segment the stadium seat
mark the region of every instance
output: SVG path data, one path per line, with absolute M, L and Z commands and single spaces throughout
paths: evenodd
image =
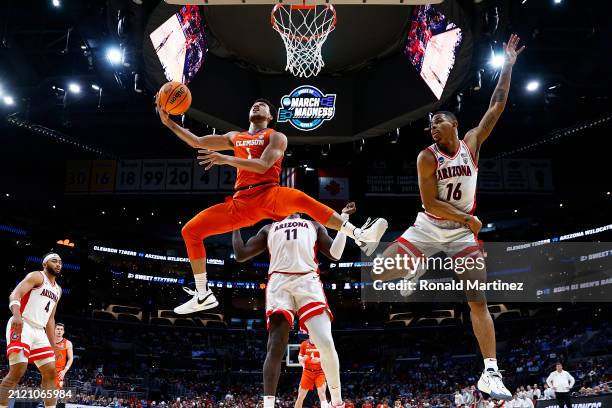
M 205 327 L 210 328 L 227 328 L 227 323 L 221 321 L 213 320 L 205 320 Z
M 444 326 L 461 326 L 462 322 L 460 319 L 456 318 L 443 318 L 439 323 L 439 325 Z
M 194 327 L 195 325 L 194 321 L 192 319 L 188 318 L 178 318 L 174 320 L 174 325 L 179 326 L 185 326 Z
M 438 320 L 434 318 L 420 318 L 417 322 L 412 325 L 412 326 L 416 327 L 433 326 L 438 326 Z
M 118 313 L 117 318 L 117 320 L 121 321 L 130 322 L 141 322 L 141 319 L 136 315 L 124 313 Z
M 154 317 L 150 319 L 150 323 L 154 325 L 171 325 L 173 324 L 172 320 L 171 320 L 167 318 Z

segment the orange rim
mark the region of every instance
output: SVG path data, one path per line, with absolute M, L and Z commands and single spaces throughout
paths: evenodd
M 277 3 L 274 7 L 271 14 L 271 24 L 274 30 L 278 32 L 282 35 L 285 35 L 289 38 L 293 40 L 308 41 L 319 38 L 328 34 L 334 29 L 337 21 L 337 17 L 335 9 L 333 5 L 329 3 L 322 5 L 333 12 L 333 20 L 328 28 L 325 32 L 311 36 L 301 36 L 289 35 L 283 32 L 277 25 L 275 17 L 275 13 L 280 9 L 285 7 L 285 5 L 281 3 Z M 302 10 L 313 9 L 317 7 L 316 5 L 309 5 L 305 4 L 298 5 L 290 5 L 290 8 L 293 9 Z

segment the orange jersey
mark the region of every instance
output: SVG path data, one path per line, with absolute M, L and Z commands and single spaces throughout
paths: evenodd
M 300 350 L 299 355 L 306 357 L 304 367 L 305 369 L 313 371 L 322 370 L 320 362 L 315 363 L 311 362 L 311 358 L 320 358 L 320 354 L 318 350 L 314 344 L 309 341 L 303 341 L 300 346 Z
M 242 132 L 235 134 L 232 140 L 234 147 L 234 156 L 245 159 L 259 159 L 270 142 L 270 135 L 274 133 L 274 129 L 266 128 L 252 134 L 248 132 Z M 237 169 L 237 176 L 235 184 L 235 189 L 246 187 L 250 185 L 265 183 L 279 183 L 283 156 L 281 156 L 265 173 L 261 174 L 241 169 Z
M 56 369 L 62 370 L 65 368 L 67 361 L 67 350 L 69 341 L 64 338 L 61 341 L 56 343 L 55 358 Z

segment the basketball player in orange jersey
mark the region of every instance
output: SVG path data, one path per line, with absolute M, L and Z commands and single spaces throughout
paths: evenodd
M 326 398 L 326 389 L 327 387 L 325 375 L 321 367 L 320 353 L 315 344 L 308 338 L 301 343 L 300 346 L 298 358 L 303 367 L 302 375 L 298 389 L 298 395 L 295 403 L 294 408 L 302 408 L 303 403 L 309 391 L 316 388 L 320 401 L 320 408 L 326 408 L 327 403 Z
M 279 186 L 282 160 L 287 146 L 287 137 L 271 128 L 275 120 L 276 110 L 268 100 L 258 99 L 249 110 L 249 130 L 244 132 L 232 131 L 222 135 L 210 135 L 199 137 L 177 124 L 157 105 L 161 121 L 189 146 L 200 149 L 198 159 L 207 170 L 216 165 L 229 165 L 237 168 L 236 192 L 223 203 L 212 206 L 199 213 L 183 227 L 182 232 L 194 276 L 196 291 L 184 288 L 193 298 L 173 310 L 178 314 L 187 314 L 216 307 L 218 303 L 214 295 L 207 285 L 206 268 L 206 255 L 203 240 L 207 237 L 224 233 L 252 225 L 264 219 L 280 220 L 293 213 L 305 213 L 326 227 L 340 231 L 354 239 L 366 254 L 371 254 L 378 244 L 387 227 L 387 221 L 381 218 L 357 228 L 329 207 L 296 189 Z M 218 153 L 224 150 L 234 150 L 234 156 Z
M 322 403 L 325 402 L 325 380 L 327 376 L 333 407 L 342 407 L 339 361 L 332 336 L 331 327 L 332 313 L 328 306 L 327 301 L 319 275 L 319 265 L 316 256 L 318 251 L 335 261 L 341 257 L 346 243 L 346 235 L 340 232 L 332 240 L 327 231 L 320 223 L 302 219 L 299 214 L 292 214 L 281 221 L 266 225 L 254 236 L 244 243 L 239 230 L 233 232 L 232 240 L 235 257 L 238 262 L 244 262 L 268 250 L 270 254 L 270 262 L 266 292 L 266 312 L 267 328 L 269 332 L 266 357 L 263 368 L 264 408 L 273 408 L 283 355 L 287 346 L 289 335 L 296 313 L 299 319 L 301 330 L 308 332 L 317 347 L 317 367 L 311 366 L 304 373 L 311 381 L 304 379 L 300 392 L 304 394 L 298 397 L 299 407 L 308 390 L 313 388 L 311 383 L 315 381 Z M 346 221 L 356 210 L 354 203 L 349 203 L 342 211 L 341 217 Z
M 56 367 L 56 387 L 59 389 L 63 388 L 65 383 L 65 376 L 73 362 L 73 347 L 72 342 L 64 338 L 65 328 L 64 323 L 57 323 L 55 330 L 56 341 L 55 345 Z
M 55 355 L 51 345 L 55 343 L 55 323 L 54 318 L 57 306 L 62 292 L 60 287 L 56 282 L 56 278 L 62 271 L 62 260 L 55 252 L 43 256 L 43 271 L 30 272 L 16 287 L 9 296 L 9 305 L 12 315 L 8 322 L 6 332 L 7 354 L 10 367 L 0 386 L 0 408 L 8 407 L 9 391 L 15 388 L 25 373 L 29 362 L 36 364 L 42 376 L 42 390 L 55 390 Z M 44 404 L 46 408 L 56 408 L 56 398 L 44 398 Z
M 486 281 L 484 259 L 477 237 L 483 223 L 473 214 L 476 206 L 477 166 L 481 145 L 488 138 L 504 109 L 509 92 L 512 68 L 524 47 L 518 48 L 519 38 L 513 34 L 504 46 L 505 61 L 488 109 L 477 127 L 468 131 L 462 141 L 458 136 L 458 121 L 451 112 L 437 112 L 431 119 L 431 133 L 434 143 L 419 154 L 417 164 L 419 186 L 424 212 L 419 213 L 413 226 L 406 230 L 399 239 L 385 250 L 382 257 L 394 257 L 398 254 L 408 256 L 414 259 L 424 259 L 441 251 L 451 258 L 474 258 L 476 267 L 461 274 L 461 279 L 482 282 Z M 478 388 L 496 399 L 510 400 L 513 396 L 504 385 L 497 364 L 495 331 L 493 321 L 489 313 L 484 293 L 476 290 L 467 292 L 473 330 L 484 358 L 485 369 L 478 382 Z M 390 269 L 379 275 L 374 275 L 375 279 L 386 280 L 403 278 L 408 281 L 417 280 L 425 272 L 422 267 L 415 270 Z M 478 266 L 478 257 L 482 263 Z

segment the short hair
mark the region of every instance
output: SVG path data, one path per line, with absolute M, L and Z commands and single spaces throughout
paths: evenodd
M 58 326 L 64 327 L 65 329 L 65 327 L 64 323 L 59 322 L 58 324 L 57 322 L 55 326 L 57 327 Z
M 441 110 L 443 111 L 438 111 L 433 114 L 432 117 L 436 115 L 443 115 L 447 117 L 453 121 L 457 121 L 458 123 L 458 120 L 455 114 L 449 111 L 445 111 Z
M 255 99 L 254 103 L 261 102 L 265 103 L 269 108 L 270 114 L 272 116 L 272 120 L 268 123 L 268 127 L 272 128 L 276 123 L 277 110 L 275 106 L 268 100 L 264 98 L 260 98 L 256 100 Z

